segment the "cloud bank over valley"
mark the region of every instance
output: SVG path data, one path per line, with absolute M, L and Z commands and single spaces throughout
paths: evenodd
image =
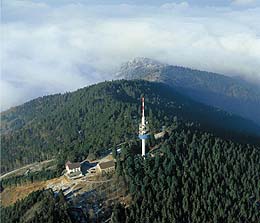
M 257 1 L 249 0 L 234 0 L 227 4 L 219 5 L 195 4 L 191 1 L 178 1 L 166 2 L 160 1 L 155 4 L 149 4 L 149 1 L 140 3 L 124 3 L 117 1 L 96 3 L 92 1 L 59 1 L 55 4 L 50 1 L 11 1 L 3 0 L 2 5 L 2 51 L 1 49 L 2 72 L 0 85 L 1 89 L 1 111 L 36 97 L 54 93 L 70 91 L 100 81 L 112 79 L 115 72 L 123 62 L 136 57 L 148 57 L 166 63 L 226 74 L 232 76 L 240 76 L 252 82 L 260 84 L 260 6 Z

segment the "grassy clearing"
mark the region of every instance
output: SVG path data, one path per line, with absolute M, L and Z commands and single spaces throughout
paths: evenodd
M 34 191 L 43 189 L 44 187 L 45 189 L 48 184 L 56 184 L 61 183 L 65 180 L 63 176 L 62 177 L 56 178 L 46 181 L 42 181 L 31 183 L 27 183 L 20 186 L 13 186 L 5 188 L 3 192 L 1 194 L 1 205 L 6 206 L 8 206 L 14 204 L 17 200 L 25 198 L 27 196 Z

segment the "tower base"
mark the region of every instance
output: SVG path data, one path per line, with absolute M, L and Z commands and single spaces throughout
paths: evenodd
M 145 156 L 145 139 L 142 139 L 142 156 Z

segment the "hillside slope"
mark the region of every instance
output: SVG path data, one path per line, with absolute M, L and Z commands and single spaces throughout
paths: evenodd
M 2 118 L 1 129 L 1 138 L 2 144 L 1 148 L 2 156 L 1 172 L 5 172 L 32 162 L 49 159 L 58 156 L 63 160 L 67 159 L 74 160 L 83 160 L 89 153 L 94 157 L 99 155 L 103 151 L 115 144 L 136 138 L 138 129 L 140 110 L 140 96 L 144 93 L 146 100 L 146 111 L 147 119 L 150 124 L 151 131 L 159 131 L 163 125 L 167 126 L 171 125 L 175 116 L 179 119 L 199 127 L 206 131 L 212 132 L 226 138 L 235 138 L 247 143 L 257 142 L 257 138 L 247 138 L 247 136 L 239 135 L 235 133 L 260 134 L 260 127 L 251 122 L 244 119 L 196 102 L 178 93 L 166 85 L 159 83 L 155 83 L 144 81 L 123 81 L 105 82 L 78 90 L 72 93 L 60 94 L 38 98 L 1 114 Z
M 141 79 L 165 83 L 173 87 L 181 93 L 186 95 L 197 101 L 237 114 L 253 121 L 260 125 L 260 86 L 254 85 L 238 79 L 218 74 L 181 67 L 168 65 L 146 58 L 136 58 L 122 65 L 116 77 L 122 79 Z

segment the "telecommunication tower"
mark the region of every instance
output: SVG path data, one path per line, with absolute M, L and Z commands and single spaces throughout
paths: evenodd
M 149 130 L 148 127 L 148 122 L 145 121 L 145 112 L 144 97 L 142 97 L 142 104 L 141 108 L 142 114 L 141 122 L 139 126 L 139 137 L 142 141 L 142 156 L 145 156 L 145 140 L 148 139 L 149 136 L 148 131 Z

